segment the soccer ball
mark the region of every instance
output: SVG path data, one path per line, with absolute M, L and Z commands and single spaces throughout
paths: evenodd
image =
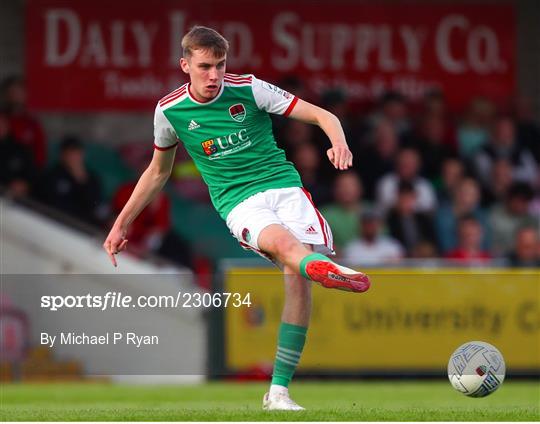
M 495 347 L 488 343 L 480 341 L 471 341 L 460 346 L 451 356 L 448 365 L 448 377 L 453 387 L 458 391 L 470 397 L 484 397 L 494 392 L 502 383 L 505 377 L 505 364 L 503 356 Z

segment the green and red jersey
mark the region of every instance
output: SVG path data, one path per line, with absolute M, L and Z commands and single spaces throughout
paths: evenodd
M 292 163 L 286 160 L 285 152 L 276 145 L 272 130 L 272 125 L 269 113 L 280 114 L 286 116 L 291 112 L 298 100 L 295 96 L 267 82 L 261 80 L 252 75 L 225 74 L 223 83 L 217 96 L 209 102 L 201 103 L 194 99 L 190 92 L 189 83 L 183 85 L 160 100 L 155 110 L 154 127 L 155 149 L 164 150 L 175 147 L 180 140 L 194 161 L 208 187 L 213 204 L 223 220 L 235 206 L 250 196 L 269 189 L 301 187 L 302 183 L 299 175 Z

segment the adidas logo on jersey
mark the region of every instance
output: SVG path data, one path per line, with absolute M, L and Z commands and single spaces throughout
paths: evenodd
M 188 130 L 191 131 L 195 129 L 200 128 L 200 125 L 193 120 L 191 120 L 188 126 Z
M 312 226 L 309 226 L 307 230 L 306 229 L 306 234 L 318 234 L 317 230 Z

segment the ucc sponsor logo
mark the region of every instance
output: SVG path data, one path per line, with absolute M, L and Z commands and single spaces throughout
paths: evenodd
M 207 140 L 201 143 L 204 152 L 210 160 L 213 160 L 221 158 L 245 149 L 252 144 L 246 129 L 241 130 L 224 136 L 215 137 L 217 138 Z

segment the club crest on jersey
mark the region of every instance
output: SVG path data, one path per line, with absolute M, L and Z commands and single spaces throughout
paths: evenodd
M 242 239 L 247 242 L 249 243 L 251 240 L 251 233 L 250 235 L 249 229 L 245 228 L 242 231 Z
M 232 119 L 238 122 L 243 122 L 246 116 L 246 111 L 244 106 L 242 103 L 238 103 L 233 105 L 229 107 L 229 113 Z
M 210 156 L 211 155 L 217 152 L 217 146 L 215 145 L 213 140 L 211 139 L 212 140 L 207 140 L 201 143 L 203 149 L 206 155 Z

